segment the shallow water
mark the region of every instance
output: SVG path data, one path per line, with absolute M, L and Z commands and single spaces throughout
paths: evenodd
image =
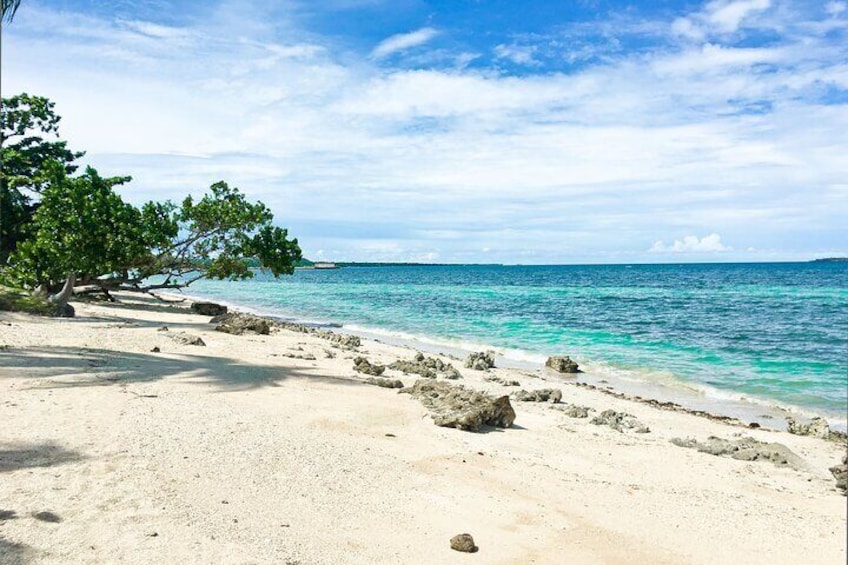
M 842 418 L 848 404 L 848 263 L 775 263 L 765 264 L 611 265 L 595 266 L 479 266 L 355 267 L 332 270 L 299 271 L 293 276 L 276 280 L 260 275 L 246 282 L 199 281 L 189 292 L 296 319 L 337 323 L 353 329 L 447 344 L 468 349 L 489 346 L 502 349 L 507 357 L 540 363 L 549 354 L 568 354 L 590 369 L 622 378 L 691 387 L 719 398 L 748 398 Z

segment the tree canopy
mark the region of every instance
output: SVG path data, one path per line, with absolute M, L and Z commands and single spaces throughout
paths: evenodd
M 3 138 L 0 176 L 5 200 L 0 219 L 5 249 L 10 253 L 7 272 L 18 284 L 55 291 L 69 280 L 107 292 L 114 289 L 148 291 L 156 289 L 184 287 L 202 278 L 238 280 L 252 277 L 254 264 L 276 276 L 292 273 L 302 254 L 296 239 L 289 239 L 287 230 L 274 225 L 272 212 L 261 202 L 249 202 L 243 193 L 223 181 L 215 182 L 201 198 L 185 197 L 179 205 L 169 201 L 149 202 L 138 208 L 124 201 L 115 188 L 132 181 L 130 177 L 103 177 L 90 166 L 77 176 L 74 161 L 84 154 L 71 152 L 63 141 L 45 140 L 40 134 L 56 134 L 59 119 L 48 99 L 23 94 L 3 101 Z

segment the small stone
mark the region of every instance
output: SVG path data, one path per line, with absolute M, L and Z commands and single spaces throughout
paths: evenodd
M 157 346 L 155 346 L 149 351 L 154 353 L 158 353 L 161 351 L 159 347 Z
M 454 536 L 450 541 L 450 545 L 451 549 L 461 552 L 473 553 L 478 551 L 478 547 L 474 543 L 473 537 L 470 534 L 464 533 Z

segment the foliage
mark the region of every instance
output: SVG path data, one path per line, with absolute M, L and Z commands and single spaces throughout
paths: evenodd
M 66 141 L 58 140 L 58 125 L 61 119 L 54 111 L 54 104 L 46 98 L 23 93 L 9 98 L 3 98 L 0 110 L 0 263 L 4 262 L 9 254 L 25 236 L 26 225 L 31 222 L 36 206 L 33 197 L 43 191 L 55 171 L 55 162 L 69 175 L 78 168 L 72 163 L 85 153 L 69 151 Z
M 55 311 L 55 307 L 49 303 L 44 296 L 31 293 L 23 289 L 0 285 L 0 310 L 13 311 L 41 315 L 50 315 Z
M 0 0 L 0 23 L 4 20 L 8 22 L 12 21 L 20 5 L 21 0 Z

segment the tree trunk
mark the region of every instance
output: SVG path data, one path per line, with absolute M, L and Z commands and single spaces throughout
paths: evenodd
M 69 311 L 73 311 L 68 305 L 68 301 L 73 293 L 73 289 L 76 281 L 76 276 L 74 272 L 70 272 L 61 291 L 49 297 L 48 301 L 56 307 L 57 314 L 61 316 L 67 316 Z

